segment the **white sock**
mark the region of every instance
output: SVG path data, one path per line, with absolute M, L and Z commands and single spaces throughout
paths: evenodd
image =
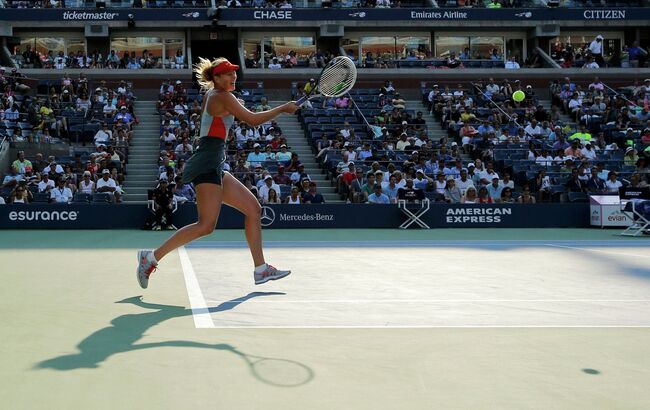
M 267 269 L 267 264 L 265 263 L 261 265 L 255 267 L 255 273 L 260 273 Z

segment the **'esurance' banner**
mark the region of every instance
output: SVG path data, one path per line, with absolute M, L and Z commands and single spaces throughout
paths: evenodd
M 399 20 L 414 21 L 469 21 L 492 20 L 525 21 L 622 21 L 631 20 L 650 20 L 650 8 L 618 9 L 568 9 L 564 8 L 514 9 L 462 9 L 458 10 L 444 9 L 346 9 L 320 9 L 316 12 L 312 9 L 223 9 L 219 10 L 219 20 L 224 22 L 231 21 L 247 21 L 251 20 L 276 21 L 318 21 L 322 20 L 335 21 L 395 21 Z

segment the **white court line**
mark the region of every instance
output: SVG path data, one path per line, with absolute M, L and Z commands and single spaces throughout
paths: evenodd
M 196 328 L 214 328 L 215 326 L 210 314 L 192 265 L 190 259 L 184 246 L 178 249 L 182 269 L 193 315 L 192 314 Z
M 216 329 L 387 329 L 446 329 L 453 328 L 474 329 L 507 328 L 505 329 L 516 328 L 541 328 L 545 329 L 562 328 L 612 328 L 616 329 L 631 328 L 641 328 L 645 329 L 650 328 L 650 325 L 620 325 L 616 324 L 610 325 L 488 325 L 396 325 L 388 324 L 383 326 L 379 325 L 373 326 L 364 325 L 336 326 L 317 326 L 259 326 L 249 325 L 215 326 Z
M 419 303 L 423 304 L 428 303 L 526 303 L 650 303 L 650 299 L 614 299 L 610 300 L 588 299 L 573 299 L 569 300 L 561 299 L 335 299 L 329 300 L 325 299 L 307 300 L 284 300 L 278 299 L 272 300 L 252 299 L 246 301 L 246 304 L 263 303 L 267 304 L 298 303 L 320 304 L 333 303 Z M 241 301 L 225 301 L 223 302 L 213 302 L 221 304 L 241 304 Z
M 559 245 L 547 243 L 546 242 L 545 246 L 560 248 L 570 249 L 591 252 L 596 252 L 623 256 L 643 258 L 650 258 L 650 255 L 640 255 L 624 253 L 608 251 L 603 250 L 583 248 Z

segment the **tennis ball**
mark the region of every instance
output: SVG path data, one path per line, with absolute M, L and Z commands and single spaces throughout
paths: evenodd
M 512 94 L 512 99 L 517 102 L 522 102 L 525 98 L 525 93 L 519 89 Z

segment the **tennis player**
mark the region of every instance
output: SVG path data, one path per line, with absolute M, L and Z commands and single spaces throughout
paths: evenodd
M 239 181 L 223 169 L 226 156 L 226 137 L 235 117 L 254 127 L 267 122 L 283 113 L 293 114 L 299 107 L 292 101 L 265 112 L 254 113 L 245 108 L 239 100 L 231 93 L 235 88 L 239 66 L 231 64 L 226 58 L 218 58 L 212 61 L 200 57 L 199 63 L 195 65 L 194 71 L 202 88 L 206 90 L 202 105 L 201 136 L 198 146 L 193 155 L 186 164 L 183 173 L 183 183 L 193 183 L 195 187 L 198 221 L 179 230 L 156 250 L 139 250 L 137 276 L 141 288 L 146 288 L 151 274 L 157 267 L 160 260 L 173 250 L 193 240 L 211 233 L 215 229 L 222 203 L 232 206 L 245 215 L 245 233 L 255 266 L 254 273 L 255 284 L 261 284 L 271 280 L 277 280 L 290 274 L 290 270 L 279 270 L 265 262 L 262 247 L 261 228 L 260 221 L 261 207 L 255 196 Z

